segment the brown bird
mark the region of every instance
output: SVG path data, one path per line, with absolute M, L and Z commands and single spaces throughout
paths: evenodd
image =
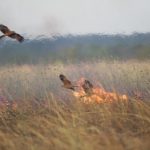
M 62 74 L 60 74 L 59 77 L 61 81 L 62 81 L 64 85 L 62 86 L 65 88 L 70 89 L 74 91 L 75 91 L 75 87 L 77 87 L 77 86 L 72 85 L 71 81 L 70 81 L 66 78 L 67 77 Z
M 84 80 L 84 82 L 82 86 L 82 87 L 87 95 L 91 95 L 93 92 L 93 86 L 91 82 L 87 80 Z
M 11 37 L 9 38 L 15 39 L 20 42 L 23 42 L 24 40 L 24 38 L 19 34 L 15 32 L 10 30 L 7 26 L 0 24 L 0 31 L 5 35 L 0 36 L 0 39 L 6 36 Z

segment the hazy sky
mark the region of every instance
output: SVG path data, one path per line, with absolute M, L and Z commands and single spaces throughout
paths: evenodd
M 150 32 L 150 0 L 0 0 L 0 24 L 5 24 L 17 31 L 29 35 L 47 35 L 60 33 L 61 34 L 76 34 L 99 33 L 103 33 L 107 34 L 116 33 L 124 33 L 129 34 L 133 32 Z

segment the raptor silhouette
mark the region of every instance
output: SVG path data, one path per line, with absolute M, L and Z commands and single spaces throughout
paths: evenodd
M 0 36 L 0 39 L 6 37 L 7 36 L 13 39 L 15 39 L 20 42 L 23 42 L 24 41 L 24 37 L 14 31 L 11 31 L 7 26 L 0 24 L 0 30 L 3 34 L 4 35 Z
M 82 86 L 82 87 L 84 90 L 84 91 L 87 95 L 91 95 L 93 92 L 93 87 L 92 83 L 88 80 L 84 80 L 84 82 Z
M 65 75 L 61 74 L 59 76 L 60 79 L 63 83 L 63 87 L 71 90 L 75 91 L 75 87 L 76 87 L 78 86 L 74 86 L 71 82 L 71 81 L 68 80 Z

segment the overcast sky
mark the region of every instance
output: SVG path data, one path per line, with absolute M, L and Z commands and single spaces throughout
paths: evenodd
M 124 33 L 129 34 L 135 32 L 150 32 L 150 0 L 0 0 L 0 24 L 4 24 L 17 31 L 29 35 L 40 35 L 63 34 L 76 34 L 99 33 L 111 34 L 118 33 Z

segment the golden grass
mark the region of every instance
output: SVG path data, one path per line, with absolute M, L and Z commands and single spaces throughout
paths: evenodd
M 97 149 L 106 150 L 149 150 L 150 148 L 150 97 L 150 71 L 149 62 L 115 62 L 111 63 L 101 62 L 95 62 L 93 63 L 87 63 L 72 65 L 63 65 L 63 64 L 40 66 L 9 66 L 0 68 L 0 95 L 2 98 L 12 102 L 11 105 L 17 103 L 17 109 L 8 108 L 7 110 L 0 113 L 0 149 L 9 150 L 42 150 L 50 149 L 55 150 L 93 150 Z M 129 101 L 115 101 L 114 103 L 88 104 L 86 105 L 74 97 L 70 91 L 62 88 L 58 76 L 60 73 L 64 73 L 71 79 L 75 81 L 82 77 L 86 77 L 95 85 L 103 88 L 107 91 L 113 91 L 123 94 L 127 94 L 129 97 Z
M 126 95 L 119 95 L 118 93 L 112 92 L 108 92 L 103 89 L 99 87 L 93 87 L 92 89 L 92 93 L 90 95 L 86 94 L 83 88 L 81 87 L 82 88 L 77 91 L 73 91 L 73 95 L 82 102 L 86 104 L 97 103 L 97 104 L 104 103 L 113 103 L 115 101 L 124 101 L 128 102 L 128 96 Z

